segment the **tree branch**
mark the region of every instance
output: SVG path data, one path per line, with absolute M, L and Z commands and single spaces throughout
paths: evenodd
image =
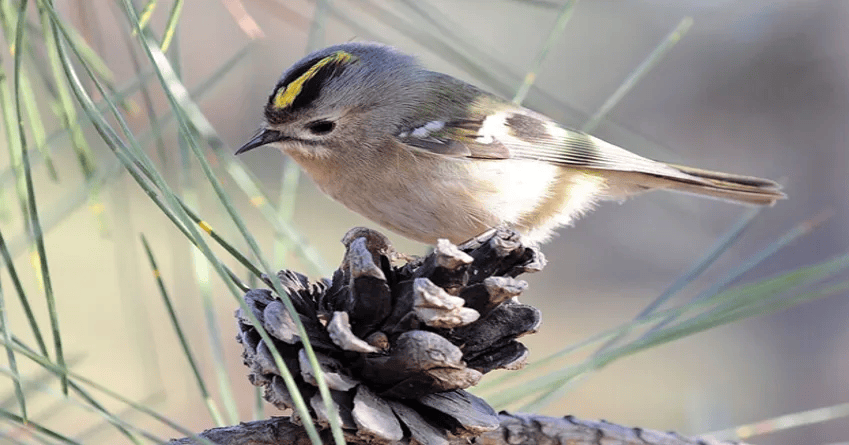
M 503 412 L 499 414 L 500 426 L 496 429 L 471 439 L 456 437 L 449 438 L 447 444 L 454 445 L 473 443 L 481 445 L 565 444 L 572 445 L 745 445 L 741 442 L 718 441 L 708 438 L 689 438 L 675 433 L 622 426 L 604 421 L 587 421 L 568 416 L 562 418 Z M 292 423 L 288 417 L 274 417 L 270 419 L 243 423 L 238 425 L 211 429 L 203 432 L 200 436 L 216 444 L 239 445 L 309 445 L 309 439 L 301 427 Z M 348 433 L 345 440 L 352 445 L 375 443 L 371 439 Z M 192 445 L 200 443 L 190 437 L 170 441 L 169 445 Z

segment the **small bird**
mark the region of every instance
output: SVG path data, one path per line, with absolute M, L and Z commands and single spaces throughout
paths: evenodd
M 749 204 L 770 205 L 785 197 L 777 183 L 766 179 L 710 171 L 653 161 L 580 131 L 565 128 L 549 118 L 445 74 L 426 70 L 416 59 L 389 46 L 375 43 L 353 42 L 328 47 L 308 55 L 286 71 L 276 85 L 264 109 L 264 123 L 258 134 L 235 153 L 240 154 L 264 145 L 274 146 L 296 161 L 321 190 L 350 209 L 399 234 L 430 245 L 442 237 L 458 244 L 499 225 L 518 229 L 527 243 L 537 244 L 548 240 L 556 228 L 570 223 L 603 200 L 619 200 L 648 190 L 667 189 Z

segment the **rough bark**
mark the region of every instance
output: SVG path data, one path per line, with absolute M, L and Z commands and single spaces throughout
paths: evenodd
M 691 438 L 674 433 L 623 426 L 604 421 L 588 421 L 569 416 L 560 418 L 501 412 L 499 416 L 500 425 L 497 429 L 473 438 L 450 437 L 446 443 L 452 445 L 468 444 L 491 445 L 733 445 L 745 445 L 741 442 L 718 441 L 708 438 Z M 200 436 L 216 444 L 239 445 L 302 445 L 310 443 L 302 428 L 290 422 L 288 417 L 275 417 L 270 419 L 243 423 L 233 426 L 212 429 L 202 432 Z M 375 443 L 366 438 L 358 437 L 354 434 L 346 434 L 346 440 L 352 445 Z M 171 440 L 170 445 L 187 445 L 201 443 L 192 438 Z M 325 443 L 332 443 L 329 437 L 325 437 Z

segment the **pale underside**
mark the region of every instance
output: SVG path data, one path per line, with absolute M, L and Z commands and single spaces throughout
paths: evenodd
M 445 238 L 455 243 L 463 242 L 495 226 L 506 225 L 518 229 L 530 244 L 546 241 L 557 227 L 565 225 L 592 208 L 595 201 L 604 196 L 604 179 L 598 174 L 590 171 L 565 168 L 550 163 L 530 160 L 448 158 L 410 151 L 398 143 L 394 153 L 383 153 L 380 167 L 373 165 L 368 177 L 356 175 L 349 166 L 341 166 L 331 174 L 321 173 L 329 171 L 323 161 L 302 157 L 290 149 L 285 151 L 296 159 L 324 192 L 350 209 L 399 234 L 424 243 L 435 244 L 437 239 Z M 405 165 L 416 168 L 400 168 Z

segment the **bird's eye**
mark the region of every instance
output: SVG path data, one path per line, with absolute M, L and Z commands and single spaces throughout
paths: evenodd
M 306 129 L 315 135 L 325 135 L 333 131 L 336 125 L 334 122 L 325 120 L 319 120 L 310 123 L 306 125 Z

